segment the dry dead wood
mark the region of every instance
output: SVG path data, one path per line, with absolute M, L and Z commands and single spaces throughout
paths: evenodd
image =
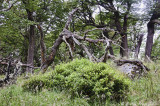
M 63 41 L 63 37 L 64 35 L 67 40 L 69 34 L 69 36 L 71 36 L 70 31 L 68 31 L 70 23 L 71 23 L 73 15 L 79 8 L 76 8 L 72 10 L 69 14 L 68 20 L 67 21 L 63 30 L 59 36 L 54 43 L 52 47 L 51 53 L 50 53 L 49 57 L 45 59 L 45 61 L 41 66 L 41 70 L 43 74 L 46 70 L 47 70 L 48 66 L 52 64 L 56 55 L 57 51 L 57 50 Z
M 6 70 L 2 69 L 5 73 L 5 78 L 1 79 L 0 80 L 0 87 L 4 85 L 5 84 L 9 84 L 16 81 L 17 76 L 21 74 L 22 72 L 22 67 L 27 67 L 35 69 L 40 67 L 33 67 L 32 65 L 28 64 L 24 64 L 19 61 L 17 63 L 17 61 L 12 59 L 12 58 L 9 57 L 9 58 L 0 59 L 0 64 L 4 66 L 5 68 L 6 66 Z
M 74 13 L 80 9 L 77 8 L 75 9 L 73 9 L 69 14 L 68 21 L 67 21 L 65 26 L 63 30 L 59 36 L 54 43 L 52 47 L 51 53 L 50 53 L 49 57 L 45 59 L 45 61 L 41 66 L 41 70 L 43 74 L 46 70 L 47 70 L 48 66 L 52 64 L 56 55 L 57 51 L 57 50 L 63 41 L 64 42 L 65 42 L 67 46 L 69 49 L 70 57 L 72 58 L 74 57 L 72 51 L 71 45 L 67 42 L 69 39 L 73 41 L 76 44 L 85 52 L 88 57 L 90 61 L 99 62 L 106 62 L 108 57 L 110 57 L 114 58 L 113 56 L 109 56 L 108 52 L 109 48 L 111 45 L 112 44 L 116 44 L 115 41 L 113 41 L 109 39 L 104 36 L 103 38 L 99 39 L 95 39 L 87 38 L 87 35 L 84 36 L 84 37 L 70 31 L 69 30 L 69 26 L 71 23 Z M 98 43 L 102 43 L 107 46 L 106 47 L 104 55 L 100 58 L 99 59 L 91 53 L 90 52 L 88 48 L 84 43 L 83 43 L 79 41 L 84 41 L 90 43 L 94 43 L 94 44 Z M 86 34 L 91 31 L 96 30 L 101 30 L 102 32 L 107 28 L 97 28 L 95 29 L 90 30 L 83 32 Z
M 150 70 L 150 69 L 143 64 L 144 63 L 138 60 L 126 60 L 122 59 L 120 60 L 116 60 L 113 62 L 117 63 L 118 66 L 120 66 L 126 63 L 128 63 L 133 64 L 137 66 L 142 70 L 144 70 L 144 72 L 146 72 Z

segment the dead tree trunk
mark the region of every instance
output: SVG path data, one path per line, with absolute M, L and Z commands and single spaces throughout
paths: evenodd
M 6 71 L 3 72 L 6 72 L 5 78 L 1 79 L 0 80 L 0 87 L 1 87 L 6 84 L 11 84 L 15 83 L 16 80 L 18 75 L 20 75 L 22 72 L 22 67 L 27 67 L 35 69 L 40 67 L 34 67 L 30 65 L 21 63 L 20 61 L 15 60 L 14 61 L 12 57 L 7 57 L 9 58 L 1 59 L 0 60 L 0 65 L 3 65 L 4 66 L 4 70 L 3 68 L 4 71 L 6 66 Z
M 43 74 L 46 70 L 47 70 L 48 66 L 52 64 L 54 60 L 57 50 L 62 42 L 63 42 L 63 38 L 62 40 L 63 35 L 60 35 L 55 42 L 52 48 L 51 52 L 49 56 L 42 65 L 41 68 Z
M 72 49 L 70 44 L 69 44 L 68 40 L 73 40 L 75 44 L 76 44 L 81 47 L 81 48 L 86 54 L 90 60 L 90 61 L 99 62 L 106 62 L 108 57 L 114 57 L 112 56 L 108 56 L 108 51 L 110 47 L 111 44 L 115 44 L 118 45 L 113 41 L 104 36 L 104 33 L 103 35 L 102 33 L 103 37 L 102 39 L 95 39 L 87 38 L 87 36 L 81 37 L 83 36 L 79 36 L 79 35 L 68 30 L 69 28 L 70 22 L 71 24 L 72 17 L 74 13 L 75 12 L 79 9 L 74 9 L 69 15 L 68 21 L 67 21 L 65 26 L 63 30 L 53 45 L 52 50 L 49 57 L 46 60 L 45 58 L 45 62 L 42 64 L 41 69 L 42 73 L 43 73 L 47 70 L 48 66 L 52 64 L 56 55 L 57 50 L 63 41 L 66 43 L 69 49 L 70 55 L 73 57 Z M 100 59 L 96 58 L 97 57 L 93 55 L 95 54 L 90 53 L 89 49 L 86 46 L 83 42 L 79 42 L 82 41 L 92 43 L 98 43 L 100 42 L 106 45 L 106 49 L 104 54 Z M 102 31 L 106 28 L 94 28 L 96 29 L 89 30 L 84 33 L 86 33 L 90 31 L 96 30 L 100 30 Z
M 52 64 L 56 55 L 57 50 L 62 42 L 63 42 L 63 36 L 68 32 L 64 32 L 68 30 L 66 29 L 69 29 L 69 26 L 72 20 L 73 14 L 79 9 L 77 8 L 75 9 L 73 9 L 69 14 L 69 16 L 64 28 L 62 32 L 56 40 L 54 44 L 53 45 L 51 52 L 48 58 L 44 60 L 46 61 L 41 65 L 41 70 L 43 74 L 46 70 L 47 70 L 48 66 Z
M 128 63 L 133 64 L 138 66 L 145 71 L 150 71 L 150 69 L 144 65 L 141 61 L 137 60 L 125 60 L 121 59 L 123 60 L 116 60 L 113 62 L 117 63 L 118 66 L 120 66 L 126 63 Z

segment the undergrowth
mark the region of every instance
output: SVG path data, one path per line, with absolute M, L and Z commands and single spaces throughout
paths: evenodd
M 42 75 L 35 76 L 30 79 L 23 84 L 23 89 L 26 91 L 38 92 L 45 88 L 46 89 L 55 88 L 61 91 L 65 90 L 70 93 L 73 97 L 83 97 L 88 98 L 92 100 L 99 99 L 103 101 L 104 100 L 109 99 L 119 101 L 125 99 L 129 90 L 129 88 L 130 80 L 124 76 L 118 71 L 113 68 L 111 68 L 108 64 L 100 63 L 93 63 L 86 59 L 82 59 L 80 60 L 76 59 L 71 62 L 67 63 L 63 63 L 59 65 L 57 65 L 53 71 L 49 73 Z
M 60 92 L 55 90 L 49 91 L 43 90 L 42 92 L 35 94 L 34 94 L 30 92 L 23 92 L 22 88 L 19 86 L 13 85 L 9 87 L 1 90 L 0 93 L 0 106 L 79 106 L 77 105 L 89 106 L 89 105 L 85 99 L 81 98 L 79 98 L 71 99 L 69 94 L 66 92 Z
M 141 78 L 134 81 L 132 81 L 130 88 L 131 88 L 130 91 L 129 98 L 129 102 L 133 104 L 147 106 L 158 106 L 160 103 L 160 79 L 159 81 L 160 77 L 160 65 L 155 63 L 148 63 L 145 65 L 151 69 L 146 76 Z
M 127 99 L 124 101 L 116 102 L 108 100 L 107 99 L 105 103 L 100 102 L 102 101 L 97 101 L 93 100 L 89 102 L 87 97 L 78 97 L 72 98 L 72 96 L 69 91 L 63 90 L 59 91 L 59 90 L 54 88 L 52 89 L 42 89 L 41 92 L 34 93 L 30 92 L 24 92 L 21 86 L 25 81 L 22 77 L 18 79 L 17 85 L 12 85 L 4 88 L 0 88 L 0 106 L 48 106 L 158 106 L 160 103 L 160 71 L 159 64 L 151 63 L 153 64 L 147 64 L 147 66 L 152 70 L 146 76 L 135 80 L 130 83 L 130 90 L 128 94 L 128 99 Z M 46 73 L 44 77 L 48 75 L 46 74 L 50 74 L 51 73 Z

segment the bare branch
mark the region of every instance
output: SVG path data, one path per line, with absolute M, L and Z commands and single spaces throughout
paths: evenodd
M 69 29 L 69 26 L 72 20 L 73 14 L 80 8 L 76 8 L 72 10 L 69 14 L 68 20 L 67 21 L 65 25 L 65 28 L 68 29 Z
M 98 60 L 94 57 L 92 55 L 89 51 L 85 46 L 86 45 L 84 45 L 77 40 L 73 35 L 72 37 L 73 39 L 76 44 L 83 48 L 89 58 L 90 61 L 94 61 Z
M 90 32 L 97 30 L 102 30 L 107 29 L 105 27 L 103 28 L 96 28 L 89 30 L 87 30 L 83 33 L 86 34 Z
M 25 64 L 21 63 L 20 66 L 25 67 L 27 67 L 35 69 L 39 68 L 40 67 L 35 67 L 30 64 Z M 0 60 L 0 64 L 3 65 L 8 65 L 8 62 L 4 62 Z M 16 66 L 17 63 L 12 62 L 11 61 L 10 66 Z
M 73 55 L 72 50 L 69 43 L 67 41 L 65 36 L 63 36 L 63 40 L 67 45 L 69 49 L 69 54 L 70 52 L 71 59 L 73 59 Z

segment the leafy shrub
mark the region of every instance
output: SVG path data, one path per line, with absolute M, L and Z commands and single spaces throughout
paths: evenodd
M 84 96 L 89 97 L 94 99 L 97 98 L 104 99 L 109 98 L 119 100 L 125 97 L 129 88 L 129 86 L 130 80 L 126 78 L 120 73 L 109 65 L 104 63 L 93 63 L 86 59 L 82 59 L 80 60 L 76 59 L 69 63 L 63 63 L 59 65 L 56 66 L 54 71 L 47 73 L 43 75 L 39 75 L 35 76 L 28 80 L 23 84 L 23 88 L 24 90 L 37 92 L 43 88 L 48 89 L 53 88 L 57 88 L 60 90 L 66 90 L 75 96 Z

